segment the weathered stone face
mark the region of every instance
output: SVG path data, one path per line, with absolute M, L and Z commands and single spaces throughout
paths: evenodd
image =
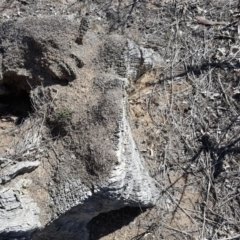
M 1 25 L 0 34 L 2 38 L 1 43 L 2 52 L 1 56 L 2 62 L 2 78 L 5 83 L 12 84 L 16 87 L 24 89 L 32 87 L 41 84 L 50 84 L 54 81 L 61 83 L 72 81 L 76 78 L 77 74 L 76 69 L 80 68 L 84 65 L 81 60 L 75 53 L 77 49 L 71 49 L 70 43 L 76 39 L 76 32 L 72 31 L 78 25 L 66 19 L 62 19 L 58 17 L 54 18 L 45 16 L 41 18 L 35 18 L 31 17 L 15 22 L 6 22 Z
M 0 223 L 1 227 L 0 236 L 17 236 L 27 240 L 33 232 L 32 239 L 45 239 L 49 237 L 53 239 L 86 239 L 88 235 L 86 225 L 92 218 L 100 213 L 128 206 L 137 207 L 153 207 L 160 193 L 144 167 L 143 160 L 131 133 L 131 127 L 128 120 L 126 87 L 132 84 L 143 74 L 162 61 L 159 55 L 117 35 L 103 38 L 97 37 L 93 32 L 85 33 L 80 36 L 84 40 L 79 43 L 76 39 L 80 37 L 78 32 L 80 21 L 75 21 L 62 17 L 32 17 L 13 22 L 6 22 L 1 25 L 0 34 L 1 40 L 1 83 L 17 90 L 22 89 L 29 92 L 36 112 L 21 126 L 19 135 L 21 139 L 15 146 L 15 153 L 4 157 L 0 163 L 2 167 L 1 172 L 0 205 L 1 210 Z M 29 185 L 25 186 L 24 181 L 28 181 Z M 13 214 L 16 220 L 11 221 Z

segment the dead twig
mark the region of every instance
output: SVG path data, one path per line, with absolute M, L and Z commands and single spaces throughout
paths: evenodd
M 179 233 L 181 233 L 188 236 L 192 239 L 193 239 L 192 235 L 184 231 L 182 231 L 178 229 L 172 227 L 163 222 L 160 223 L 162 223 L 164 228 L 175 231 Z
M 225 25 L 228 23 L 224 22 L 212 21 L 205 18 L 206 17 L 196 16 L 195 18 L 199 24 L 202 24 L 208 26 L 221 25 Z

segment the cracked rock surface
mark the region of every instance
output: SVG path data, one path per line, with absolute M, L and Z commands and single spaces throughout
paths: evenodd
M 128 92 L 140 76 L 161 64 L 161 58 L 159 54 L 150 49 L 143 48 L 133 41 L 116 34 L 108 35 L 96 34 L 91 23 L 94 19 L 87 20 L 82 16 L 74 17 L 55 14 L 57 16 L 27 16 L 2 22 L 0 28 L 0 35 L 1 87 L 10 90 L 12 97 L 23 91 L 28 94 L 33 105 L 34 111 L 19 127 L 12 147 L 14 150 L 0 158 L 0 174 L 1 178 L 0 193 L 0 239 L 88 239 L 89 234 L 86 226 L 89 221 L 100 213 L 122 208 L 126 206 L 135 207 L 153 207 L 159 197 L 159 191 L 144 165 L 144 161 L 133 138 L 128 113 Z

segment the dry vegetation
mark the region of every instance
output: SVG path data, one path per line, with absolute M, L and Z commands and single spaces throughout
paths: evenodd
M 100 239 L 236 239 L 240 239 L 240 187 L 239 183 L 240 171 L 239 154 L 240 150 L 239 99 L 240 94 L 239 77 L 240 66 L 239 61 L 240 52 L 239 41 L 239 1 L 169 1 L 161 4 L 150 0 L 147 4 L 149 12 L 146 35 L 142 37 L 134 36 L 135 40 L 146 46 L 153 47 L 161 53 L 166 64 L 155 72 L 146 74 L 137 81 L 135 89 L 130 95 L 129 100 L 133 131 L 139 147 L 147 162 L 148 168 L 152 176 L 156 179 L 156 183 L 162 190 L 157 206 L 137 217 L 133 223 Z M 136 12 L 141 8 L 144 1 L 136 1 Z M 133 24 L 126 32 L 131 36 L 131 30 L 136 30 Z M 158 42 L 150 36 L 159 33 Z M 105 225 L 111 225 L 113 221 L 111 217 L 105 216 L 112 220 Z M 102 230 L 103 236 L 110 232 Z M 99 236 L 91 239 L 98 239 Z
M 157 180 L 162 190 L 162 195 L 159 200 L 159 205 L 153 211 L 158 211 L 160 214 L 152 213 L 151 222 L 156 225 L 152 234 L 157 239 L 235 239 L 240 237 L 239 221 L 240 217 L 239 152 L 239 133 L 240 129 L 239 122 L 238 91 L 239 87 L 238 72 L 240 67 L 238 57 L 239 34 L 238 17 L 238 1 L 216 1 L 209 4 L 198 2 L 192 5 L 190 1 L 184 4 L 176 3 L 165 7 L 165 15 L 169 14 L 173 20 L 170 24 L 163 24 L 162 32 L 167 30 L 166 36 L 168 43 L 165 49 L 165 59 L 167 63 L 157 81 L 151 89 L 143 95 L 139 94 L 141 101 L 146 103 L 146 108 L 154 126 L 151 126 L 151 136 L 149 136 L 149 153 L 152 160 L 148 161 L 150 170 Z M 168 205 L 163 207 L 164 201 Z M 191 21 L 195 18 L 196 22 Z

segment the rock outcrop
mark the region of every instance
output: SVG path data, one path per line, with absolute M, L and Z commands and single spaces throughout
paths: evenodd
M 7 21 L 1 24 L 0 31 L 0 43 L 1 77 L 0 84 L 11 91 L 12 97 L 22 91 L 28 93 L 35 111 L 20 127 L 16 138 L 21 141 L 16 141 L 12 147 L 15 151 L 0 158 L 0 174 L 1 178 L 0 197 L 0 239 L 88 239 L 88 234 L 86 226 L 89 221 L 100 213 L 122 208 L 126 206 L 137 207 L 153 207 L 158 198 L 159 192 L 153 180 L 144 166 L 144 162 L 133 138 L 128 117 L 128 101 L 126 89 L 133 87 L 134 83 L 140 76 L 158 66 L 161 62 L 161 57 L 151 49 L 141 47 L 131 40 L 123 38 L 119 35 L 101 36 L 92 31 L 90 23 L 85 19 L 74 19 L 62 16 L 39 16 L 22 18 L 16 21 Z

